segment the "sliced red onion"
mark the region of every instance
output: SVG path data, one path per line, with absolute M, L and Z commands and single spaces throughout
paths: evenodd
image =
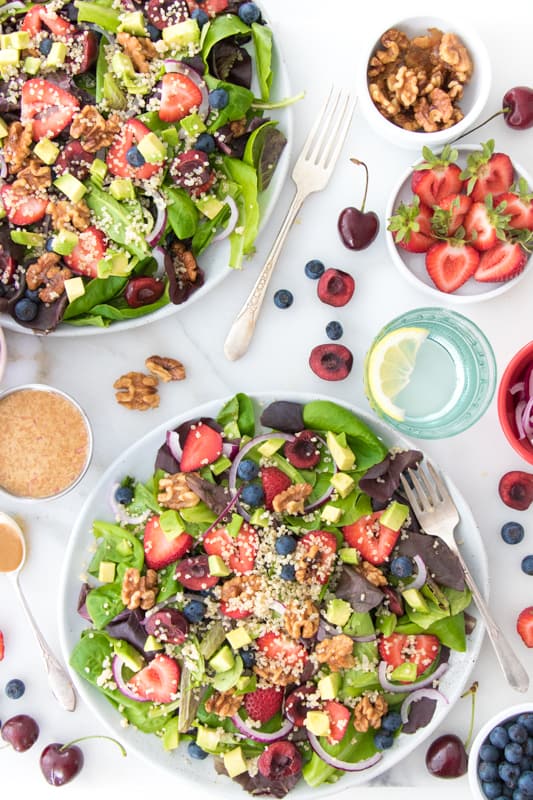
M 524 381 L 520 381 L 509 388 L 509 393 L 513 395 L 516 394 L 520 392 L 524 392 L 525 387 L 525 383 Z
M 168 430 L 166 434 L 166 443 L 169 450 L 174 459 L 179 462 L 182 456 L 182 450 L 179 439 L 179 435 L 177 431 L 173 430 Z
M 436 700 L 448 704 L 448 700 L 443 693 L 434 688 L 421 688 L 421 689 L 411 692 L 403 702 L 400 709 L 401 719 L 403 724 L 407 723 L 409 716 L 409 711 L 412 703 L 424 698 Z
M 533 422 L 532 418 L 533 410 L 533 395 L 527 402 L 523 411 L 522 416 L 522 422 L 525 436 L 531 437 L 533 431 Z
M 0 8 L 0 12 L 1 12 L 3 16 L 6 12 L 10 12 L 14 10 L 20 9 L 24 7 L 24 3 L 19 0 L 12 0 L 14 2 L 8 3 Z
M 272 600 L 269 605 L 271 609 L 275 611 L 277 613 L 283 616 L 284 615 L 286 611 L 286 607 L 284 604 L 277 600 Z
M 109 496 L 109 502 L 113 512 L 120 523 L 126 525 L 136 525 L 144 523 L 151 514 L 152 513 L 149 509 L 138 515 L 129 515 L 124 506 L 116 501 L 115 494 L 120 485 L 117 481 L 111 486 L 111 492 Z
M 420 689 L 427 686 L 440 678 L 447 670 L 449 666 L 447 663 L 442 663 L 427 677 L 413 683 L 393 684 L 387 678 L 387 671 L 388 665 L 386 661 L 381 661 L 378 667 L 378 676 L 381 687 L 388 692 L 399 693 L 409 692 Z
M 180 73 L 192 81 L 197 86 L 201 93 L 202 99 L 197 111 L 198 115 L 203 119 L 207 117 L 209 110 L 209 105 L 208 90 L 205 82 L 199 74 L 188 65 L 178 60 L 169 58 L 164 60 L 165 69 L 167 73 Z
M 202 537 L 206 535 L 217 527 L 221 520 L 225 518 L 231 509 L 237 504 L 240 494 L 242 490 L 238 489 L 228 504 L 219 515 L 216 519 L 207 529 L 202 535 Z
M 157 210 L 157 215 L 151 231 L 144 236 L 149 245 L 153 246 L 158 243 L 166 228 L 167 220 L 167 207 L 166 200 L 160 192 L 154 190 L 150 194 L 151 197 Z
M 417 569 L 417 573 L 413 580 L 408 584 L 406 588 L 411 589 L 419 589 L 425 584 L 427 577 L 427 569 L 425 563 L 419 554 L 416 554 L 413 558 L 413 560 L 416 565 Z
M 222 241 L 228 237 L 232 233 L 236 226 L 239 214 L 238 208 L 234 199 L 228 195 L 223 202 L 230 207 L 230 216 L 225 228 L 212 239 L 212 242 Z
M 125 697 L 141 702 L 148 702 L 148 699 L 137 694 L 133 689 L 129 687 L 122 674 L 122 670 L 125 662 L 117 655 L 114 655 L 112 663 L 112 670 L 114 679 L 118 689 Z
M 237 729 L 248 738 L 267 743 L 276 741 L 284 738 L 293 729 L 294 725 L 290 720 L 285 720 L 280 729 L 272 733 L 266 733 L 250 727 L 244 722 L 238 714 L 235 714 L 231 719 Z
M 312 748 L 319 757 L 329 766 L 347 772 L 353 772 L 362 771 L 375 765 L 382 758 L 382 753 L 378 752 L 369 758 L 358 762 L 346 762 L 331 755 L 323 748 L 315 735 L 308 731 L 307 733 L 308 739 Z
M 157 264 L 157 270 L 154 277 L 162 278 L 166 275 L 165 265 L 165 261 L 166 255 L 165 250 L 160 246 L 155 246 L 152 250 L 152 257 L 156 260 Z
M 239 451 L 239 445 L 234 442 L 224 442 L 222 447 L 222 451 L 223 455 L 232 460 L 233 460 Z
M 518 433 L 518 437 L 520 440 L 525 438 L 526 434 L 523 422 L 524 418 L 524 413 L 526 406 L 526 400 L 519 400 L 515 408 L 515 421 Z

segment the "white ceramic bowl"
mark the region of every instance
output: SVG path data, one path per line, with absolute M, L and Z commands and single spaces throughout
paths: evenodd
M 395 244 L 392 233 L 386 230 L 386 241 L 390 258 L 401 274 L 412 286 L 430 296 L 440 304 L 444 299 L 451 304 L 458 305 L 473 303 L 491 299 L 506 292 L 518 283 L 532 267 L 533 261 L 530 257 L 523 271 L 513 279 L 505 282 L 485 283 L 470 279 L 453 293 L 445 293 L 437 288 L 427 272 L 425 265 L 425 253 L 414 253 L 401 249 Z M 414 170 L 410 167 L 401 176 L 392 189 L 386 209 L 386 217 L 387 223 L 401 202 L 410 203 L 414 195 L 411 189 L 411 177 Z M 470 152 L 479 150 L 479 145 L 459 145 L 457 148 L 459 152 L 458 165 L 463 167 Z M 524 178 L 533 191 L 533 178 L 513 159 L 515 176 Z M 496 141 L 495 151 L 499 150 Z M 420 163 L 423 159 L 419 158 L 416 163 Z
M 533 713 L 533 702 L 525 702 L 504 709 L 488 720 L 478 733 L 475 738 L 470 749 L 469 757 L 468 776 L 470 788 L 474 800 L 489 800 L 482 790 L 480 781 L 477 774 L 477 768 L 480 749 L 493 728 L 502 723 L 509 721 L 523 713 Z
M 0 326 L 0 383 L 1 381 L 5 370 L 7 359 L 7 351 L 5 337 L 2 329 Z
M 363 50 L 358 70 L 358 94 L 361 108 L 367 121 L 378 134 L 396 146 L 421 152 L 423 146 L 436 147 L 468 131 L 478 119 L 489 97 L 492 71 L 488 52 L 483 42 L 474 29 L 456 17 L 455 21 L 432 16 L 413 16 L 381 24 L 372 37 L 368 49 Z M 472 77 L 466 85 L 460 107 L 464 115 L 463 119 L 450 128 L 435 132 L 416 132 L 404 130 L 383 116 L 377 108 L 369 93 L 367 77 L 367 66 L 371 57 L 380 46 L 380 37 L 387 29 L 396 28 L 403 31 L 411 38 L 418 35 L 424 35 L 431 26 L 437 28 L 446 33 L 456 33 L 468 50 L 474 66 Z

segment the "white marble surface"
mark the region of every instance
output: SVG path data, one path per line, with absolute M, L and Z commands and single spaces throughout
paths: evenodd
M 368 409 L 362 387 L 362 362 L 373 336 L 383 324 L 406 309 L 434 304 L 404 283 L 386 257 L 383 216 L 389 190 L 414 157 L 377 139 L 357 110 L 340 162 L 327 190 L 308 199 L 284 248 L 251 349 L 242 360 L 230 364 L 223 356 L 223 340 L 232 320 L 254 282 L 293 193 L 288 179 L 273 215 L 257 241 L 257 252 L 241 274 L 231 274 L 214 293 L 167 319 L 136 330 L 83 339 L 38 338 L 6 331 L 9 358 L 2 389 L 31 381 L 43 381 L 71 393 L 85 408 L 94 429 L 95 444 L 93 464 L 77 489 L 62 499 L 46 503 L 1 502 L 2 510 L 22 518 L 30 545 L 30 559 L 22 577 L 22 585 L 50 644 L 59 651 L 56 586 L 64 549 L 77 512 L 104 468 L 130 443 L 169 417 L 202 402 L 239 391 L 285 390 L 325 393 Z M 532 602 L 532 579 L 520 571 L 520 560 L 533 550 L 533 514 L 508 510 L 498 498 L 497 487 L 501 474 L 510 469 L 528 469 L 503 438 L 494 400 L 484 417 L 466 433 L 448 440 L 418 443 L 454 479 L 471 506 L 484 537 L 490 562 L 491 606 L 528 671 L 533 672 L 533 653 L 524 647 L 514 629 L 517 613 Z M 306 90 L 306 98 L 294 108 L 295 130 L 293 154 L 297 153 L 315 113 L 331 84 L 354 85 L 358 53 L 377 22 L 386 26 L 407 13 L 423 13 L 427 4 L 413 0 L 400 9 L 391 1 L 363 5 L 343 0 L 328 5 L 314 0 L 302 3 L 268 0 L 269 17 L 285 54 L 293 91 Z M 53 792 L 40 775 L 37 756 L 46 743 L 102 732 L 101 726 L 81 703 L 73 715 L 61 711 L 50 694 L 36 647 L 7 580 L 0 584 L 0 627 L 6 636 L 6 657 L 0 665 L 0 719 L 19 713 L 32 713 L 42 726 L 39 742 L 24 755 L 2 750 L 2 792 L 27 791 L 41 798 Z M 476 25 L 491 54 L 494 78 L 486 115 L 496 110 L 506 89 L 531 82 L 531 25 L 533 17 L 529 0 L 514 0 L 511 14 L 504 4 L 450 0 L 442 11 L 451 21 L 461 15 Z M 167 778 L 130 754 L 124 761 L 110 742 L 85 742 L 86 767 L 61 794 L 82 798 L 95 791 L 131 795 L 137 790 L 180 791 L 179 776 L 171 787 Z M 531 338 L 532 273 L 515 289 L 492 301 L 458 309 L 480 325 L 492 341 L 500 376 L 509 358 Z M 144 359 L 155 352 L 179 357 L 188 369 L 185 382 L 162 386 L 160 408 L 144 413 L 128 411 L 116 405 L 112 384 L 121 373 L 143 368 Z M 470 796 L 466 777 L 449 783 L 431 778 L 424 767 L 424 745 L 368 791 L 370 796 L 384 800 L 454 793 L 461 798 Z M 336 230 L 337 213 L 346 205 L 357 205 L 362 195 L 363 174 L 348 163 L 350 155 L 366 160 L 371 173 L 367 207 L 381 214 L 382 232 L 369 250 L 353 254 L 341 245 Z M 354 368 L 347 381 L 328 384 L 318 379 L 306 364 L 311 347 L 325 340 L 324 325 L 336 317 L 345 327 L 343 342 L 354 352 Z M 310 257 L 351 272 L 357 281 L 356 295 L 348 306 L 336 313 L 315 299 L 315 284 L 304 277 L 303 266 Z M 494 711 L 525 699 L 506 686 L 487 640 L 472 676 L 479 681 L 476 731 Z M 533 131 L 512 132 L 500 117 L 469 143 L 495 137 L 498 149 L 506 150 L 531 173 Z M 441 729 L 465 736 L 469 718 L 469 700 L 460 700 Z M 515 548 L 504 544 L 499 535 L 501 524 L 513 518 L 526 525 L 526 539 Z M 22 677 L 28 689 L 19 701 L 7 700 L 2 688 L 11 677 Z M 287 312 L 276 309 L 271 299 L 276 288 L 292 289 L 295 303 Z M 207 798 L 207 791 L 197 786 L 194 795 Z

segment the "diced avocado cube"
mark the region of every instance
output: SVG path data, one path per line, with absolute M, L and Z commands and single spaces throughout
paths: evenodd
M 237 650 L 248 645 L 253 641 L 249 634 L 247 629 L 242 625 L 231 630 L 226 634 L 226 638 L 234 650 Z
M 190 18 L 178 23 L 164 28 L 162 32 L 162 38 L 165 43 L 175 48 L 184 48 L 191 44 L 195 44 L 199 43 L 200 37 L 200 29 L 196 21 Z
M 101 561 L 99 565 L 98 580 L 104 583 L 111 583 L 115 580 L 116 570 L 116 563 L 109 561 Z
M 348 564 L 358 564 L 360 560 L 359 553 L 356 548 L 342 548 L 337 552 L 342 562 Z
M 7 49 L 12 48 L 18 50 L 23 50 L 30 47 L 31 41 L 30 33 L 27 31 L 18 31 L 10 34 L 6 34 L 1 37 L 1 45 L 2 49 Z
M 143 36 L 147 35 L 144 16 L 141 11 L 125 12 L 121 16 L 121 21 L 118 27 L 119 32 L 123 31 L 138 36 Z
M 133 549 L 133 545 L 130 541 L 126 539 L 122 539 L 116 546 L 117 551 L 121 556 L 126 557 L 130 555 Z
M 34 152 L 45 164 L 50 165 L 56 162 L 60 149 L 51 139 L 43 138 L 34 146 Z
M 119 639 L 113 639 L 113 645 L 114 651 L 124 662 L 129 669 L 134 672 L 138 672 L 145 664 L 145 659 L 141 653 L 127 641 Z
M 345 434 L 336 434 L 329 430 L 326 435 L 326 442 L 335 463 L 339 470 L 353 470 L 356 460 L 355 455 L 351 449 L 347 444 Z
M 252 513 L 250 519 L 250 525 L 258 527 L 266 527 L 269 523 L 270 516 L 268 512 L 263 508 L 256 508 Z
M 374 634 L 375 632 L 374 624 L 371 615 L 367 612 L 353 612 L 347 624 L 344 628 L 345 633 L 352 636 L 368 636 Z
M 331 504 L 326 504 L 323 508 L 321 514 L 321 519 L 329 524 L 334 525 L 338 523 L 344 513 L 342 509 Z
M 220 577 L 225 577 L 229 575 L 231 571 L 220 556 L 214 555 L 208 555 L 208 563 L 209 571 L 210 575 Z
M 236 685 L 236 689 L 235 694 L 240 695 L 253 692 L 257 689 L 257 679 L 255 674 L 253 675 L 244 675 L 240 677 Z
M 180 122 L 180 126 L 190 138 L 197 138 L 201 133 L 206 132 L 207 128 L 201 117 L 198 114 L 194 113 L 183 118 Z
M 1 139 L 5 138 L 8 134 L 9 130 L 7 125 L 4 120 L 0 118 L 0 139 Z
M 54 181 L 54 186 L 63 193 L 74 203 L 79 202 L 87 191 L 86 187 L 74 176 L 67 172 L 57 177 Z
M 97 262 L 97 276 L 100 278 L 106 278 L 111 275 L 122 277 L 128 276 L 131 272 L 135 262 L 130 262 L 126 253 L 122 251 L 118 252 L 108 251 L 104 257 Z
M 238 514 L 233 513 L 230 522 L 226 526 L 226 530 L 229 535 L 234 538 L 237 537 L 242 526 L 243 522 L 243 517 Z
M 149 652 L 159 651 L 163 649 L 163 644 L 154 637 L 153 635 L 149 635 L 146 640 L 144 644 L 144 651 Z
M 376 630 L 380 632 L 383 636 L 387 637 L 391 635 L 394 631 L 396 627 L 397 619 L 396 615 L 390 612 L 386 613 L 382 612 L 377 615 L 376 620 Z
M 334 625 L 342 627 L 347 623 L 353 612 L 350 603 L 340 598 L 334 598 L 328 602 L 325 615 L 327 621 Z
M 10 237 L 13 242 L 27 247 L 38 247 L 42 245 L 44 241 L 44 235 L 25 230 L 15 229 L 10 232 Z
M 393 681 L 411 682 L 415 681 L 417 674 L 417 667 L 415 663 L 411 662 L 406 662 L 399 665 L 392 671 L 390 676 Z
M 307 712 L 304 722 L 305 728 L 317 736 L 328 736 L 330 733 L 330 722 L 328 714 L 322 711 L 312 710 Z
M 135 190 L 131 179 L 127 178 L 115 178 L 111 183 L 109 187 L 109 191 L 114 198 L 118 200 L 135 200 Z
M 46 59 L 46 67 L 54 67 L 61 66 L 65 61 L 67 54 L 68 50 L 66 44 L 62 42 L 54 42 L 48 55 Z
M 225 471 L 230 468 L 232 463 L 230 459 L 225 456 L 221 456 L 214 462 L 209 466 L 214 475 L 218 476 Z
M 267 440 L 257 447 L 258 451 L 261 455 L 265 457 L 269 457 L 275 454 L 285 443 L 285 439 L 276 438 L 272 438 Z
M 106 176 L 108 171 L 107 164 L 103 160 L 96 158 L 92 163 L 89 170 L 91 176 L 95 182 L 100 184 Z
M 160 136 L 166 144 L 175 147 L 179 144 L 180 139 L 178 131 L 175 127 L 169 127 L 159 132 Z
M 221 735 L 218 730 L 199 725 L 197 727 L 197 735 L 196 742 L 200 748 L 207 752 L 215 752 L 220 742 Z
M 412 608 L 417 611 L 424 612 L 428 612 L 428 606 L 423 596 L 419 590 L 414 588 L 410 589 L 407 589 L 402 592 L 402 596 L 409 605 Z
M 185 530 L 185 526 L 180 516 L 176 510 L 168 509 L 161 513 L 159 521 L 160 527 L 167 539 L 171 541 L 181 535 Z
M 0 68 L 5 67 L 15 66 L 19 63 L 20 53 L 19 49 L 11 48 L 8 48 L 0 50 Z
M 330 482 L 337 492 L 340 497 L 344 498 L 348 496 L 355 486 L 355 482 L 352 476 L 342 472 L 338 472 L 331 476 Z
M 318 692 L 322 700 L 332 700 L 336 698 L 339 692 L 342 682 L 342 680 L 340 672 L 333 672 L 328 675 L 320 679 L 317 684 Z
M 25 58 L 22 68 L 24 72 L 30 75 L 36 75 L 39 73 L 41 66 L 41 60 L 36 57 L 29 56 Z
M 232 650 L 228 645 L 225 645 L 210 659 L 209 664 L 216 673 L 223 672 L 231 669 L 233 667 L 235 659 Z
M 409 507 L 396 501 L 392 501 L 383 512 L 379 520 L 381 524 L 395 531 L 398 531 L 406 521 L 409 515 Z
M 238 746 L 237 747 L 223 754 L 223 758 L 224 766 L 230 778 L 235 777 L 247 771 L 248 767 L 241 748 L 242 747 Z
M 212 679 L 212 684 L 213 688 L 220 692 L 225 692 L 235 687 L 244 670 L 244 665 L 240 655 L 236 655 L 233 666 L 229 669 L 222 672 L 218 672 Z
M 70 304 L 79 297 L 83 296 L 85 292 L 85 287 L 83 281 L 83 279 L 79 276 L 73 278 L 67 279 L 64 284 L 67 297 Z
M 154 132 L 150 132 L 143 137 L 139 142 L 137 146 L 139 151 L 144 158 L 146 162 L 151 164 L 160 163 L 165 160 L 167 153 L 167 147 L 165 143 L 161 141 Z
M 162 742 L 164 750 L 168 752 L 176 749 L 179 745 L 180 740 L 179 725 L 179 717 L 174 716 L 167 721 L 163 729 Z
M 133 63 L 128 55 L 122 52 L 118 51 L 113 54 L 111 62 L 111 69 L 119 78 L 132 77 L 135 75 L 135 71 Z
M 223 207 L 224 203 L 218 199 L 215 195 L 207 195 L 204 197 L 196 198 L 194 201 L 196 206 L 203 215 L 212 220 L 216 217 Z
M 68 255 L 72 253 L 78 243 L 78 237 L 75 232 L 64 229 L 61 229 L 53 238 L 52 247 L 54 252 L 61 255 Z

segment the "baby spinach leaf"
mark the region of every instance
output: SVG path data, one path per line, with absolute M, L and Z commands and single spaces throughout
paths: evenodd
M 164 193 L 167 199 L 167 207 L 168 221 L 177 238 L 181 240 L 192 238 L 197 230 L 198 225 L 199 213 L 194 203 L 190 197 L 183 189 L 166 187 L 165 186 Z
M 225 14 L 212 19 L 204 37 L 202 43 L 202 58 L 206 61 L 213 46 L 218 42 L 225 38 L 241 35 L 250 35 L 250 27 L 243 22 L 236 14 Z
M 137 318 L 153 312 L 169 303 L 168 283 L 161 297 L 153 303 L 135 308 L 130 307 L 124 298 L 120 297 L 112 304 L 98 304 L 92 309 L 94 314 L 110 320 L 123 320 Z
M 118 614 L 124 609 L 124 604 L 121 598 L 121 581 L 109 584 L 104 584 L 93 589 L 87 594 L 86 603 L 87 610 L 96 629 L 101 630 Z
M 218 112 L 216 118 L 209 122 L 207 128 L 209 133 L 213 133 L 231 121 L 241 119 L 246 116 L 254 100 L 254 94 L 246 88 L 214 78 L 206 74 L 205 81 L 210 91 L 219 88 L 225 89 L 228 94 L 228 104 Z
M 64 313 L 63 320 L 71 320 L 76 317 L 86 315 L 96 306 L 108 302 L 122 291 L 127 282 L 127 278 L 114 276 L 110 276 L 106 279 L 96 278 L 88 282 L 85 286 L 85 293 L 67 306 Z
M 253 252 L 254 242 L 258 231 L 260 215 L 258 201 L 257 175 L 253 167 L 238 159 L 224 157 L 223 162 L 225 170 L 229 177 L 239 185 L 242 193 L 242 201 L 239 205 L 239 216 L 238 227 L 231 235 L 230 239 L 237 237 L 241 238 L 240 246 L 243 256 Z M 231 259 L 230 266 L 234 268 L 240 268 L 241 262 L 234 263 Z
M 142 235 L 133 235 L 139 233 L 135 224 L 135 218 L 142 218 L 142 210 L 138 201 L 130 201 L 129 206 L 116 200 L 112 195 L 104 191 L 90 181 L 86 184 L 89 190 L 85 197 L 87 204 L 96 217 L 98 227 L 111 239 L 124 247 L 130 252 L 140 258 L 145 257 L 148 253 L 148 245 Z
M 285 135 L 277 129 L 277 121 L 268 120 L 252 132 L 247 142 L 243 158 L 245 162 L 253 166 L 257 173 L 258 183 L 258 191 L 262 193 L 269 185 L 280 156 L 287 142 Z
M 81 315 L 72 319 L 62 320 L 67 324 L 75 326 L 83 326 L 87 325 L 104 328 L 109 326 L 111 324 L 111 320 L 107 319 L 104 319 L 100 316 L 85 315 Z
M 228 205 L 224 204 L 213 219 L 207 220 L 199 225 L 194 234 L 192 241 L 192 252 L 197 256 L 201 254 L 210 244 L 218 230 L 229 218 L 231 211 Z
M 100 542 L 88 568 L 89 573 L 97 578 L 101 561 L 111 561 L 117 564 L 121 564 L 125 567 L 133 567 L 141 569 L 144 562 L 144 551 L 141 542 L 132 534 L 118 525 L 96 520 L 93 524 L 93 534 Z
M 273 75 L 272 70 L 272 31 L 265 26 L 257 23 L 252 23 L 252 35 L 255 49 L 257 74 L 260 90 L 261 99 L 265 101 L 269 99 L 272 80 Z

